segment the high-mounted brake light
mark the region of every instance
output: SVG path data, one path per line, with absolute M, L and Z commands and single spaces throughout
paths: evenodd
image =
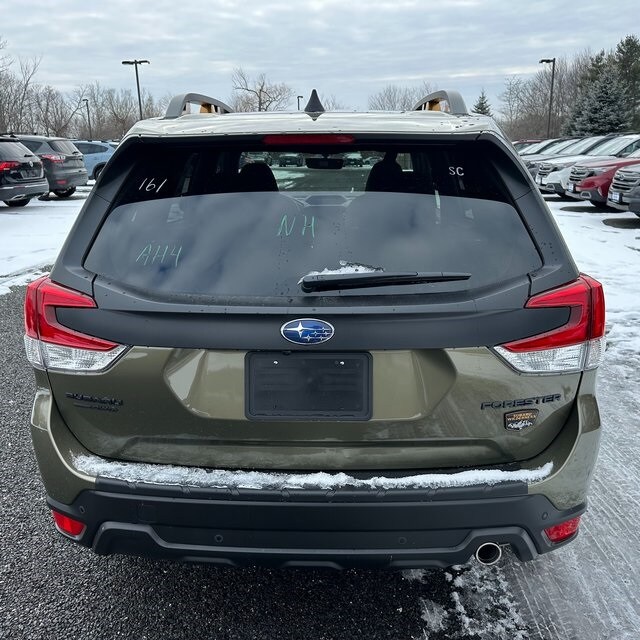
M 24 308 L 25 332 L 25 346 L 28 358 L 32 365 L 41 368 L 95 372 L 102 371 L 112 364 L 127 347 L 106 340 L 78 332 L 59 323 L 56 314 L 56 308 L 96 308 L 96 303 L 91 297 L 53 283 L 46 275 L 28 285 Z
M 270 134 L 263 137 L 264 144 L 270 146 L 317 145 L 341 145 L 354 143 L 354 137 L 346 134 Z
M 494 347 L 496 351 L 513 367 L 521 373 L 553 373 L 577 371 L 596 368 L 600 363 L 604 354 L 605 342 L 605 306 L 602 285 L 591 277 L 581 274 L 579 278 L 569 284 L 535 295 L 527 301 L 525 308 L 569 308 L 569 320 L 560 327 L 544 333 Z

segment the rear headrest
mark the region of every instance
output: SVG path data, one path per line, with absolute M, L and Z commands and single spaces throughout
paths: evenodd
M 383 160 L 372 166 L 364 191 L 394 192 L 393 191 L 404 192 L 403 183 L 403 172 L 401 167 L 395 160 Z
M 238 181 L 238 191 L 278 191 L 277 183 L 273 174 L 269 166 L 262 162 L 245 164 L 240 171 Z

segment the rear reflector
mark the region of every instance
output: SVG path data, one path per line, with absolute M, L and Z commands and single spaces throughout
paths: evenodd
M 548 332 L 508 343 L 495 347 L 495 351 L 515 369 L 523 373 L 550 373 L 573 372 L 596 368 L 602 362 L 605 346 L 605 306 L 602 285 L 591 277 L 581 274 L 579 278 L 568 284 L 534 296 L 527 301 L 525 308 L 567 307 L 569 311 L 569 318 L 565 324 Z
M 544 529 L 544 532 L 552 543 L 559 543 L 573 536 L 578 530 L 581 517 L 579 516 L 554 526 Z
M 38 368 L 65 370 L 74 370 L 82 372 L 97 372 L 105 370 L 125 351 L 127 347 L 110 341 L 81 333 L 60 324 L 56 316 L 56 308 L 96 308 L 96 303 L 91 297 L 53 283 L 46 275 L 28 285 L 24 308 L 25 330 L 25 347 L 28 359 L 32 365 Z
M 86 526 L 83 522 L 74 519 L 68 516 L 53 510 L 52 511 L 55 525 L 58 530 L 65 535 L 77 539 L 84 533 Z

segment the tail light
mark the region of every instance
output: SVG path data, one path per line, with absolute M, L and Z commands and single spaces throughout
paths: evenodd
M 53 283 L 46 275 L 28 285 L 24 307 L 25 329 L 25 346 L 28 360 L 35 367 L 43 369 L 70 370 L 84 372 L 97 372 L 104 371 L 128 348 L 113 342 L 81 333 L 60 324 L 56 316 L 56 308 L 97 308 L 96 303 L 91 297 Z
M 601 283 L 582 273 L 578 279 L 564 286 L 538 294 L 527 301 L 525 308 L 569 307 L 570 311 L 569 318 L 566 324 L 551 331 L 495 347 L 495 351 L 520 373 L 549 373 L 572 372 L 596 368 L 601 363 L 605 348 L 605 310 L 604 295 Z
M 42 154 L 40 157 L 43 159 L 45 159 L 55 163 L 63 163 L 65 160 L 65 156 L 57 154 L 52 154 L 46 153 L 48 154 Z
M 9 171 L 16 168 L 20 165 L 20 163 L 15 161 L 3 161 L 1 162 L 0 163 L 0 172 L 5 171 Z
M 545 529 L 544 530 L 546 535 L 552 543 L 558 543 L 568 539 L 577 533 L 579 527 L 581 516 L 576 517 L 564 522 Z

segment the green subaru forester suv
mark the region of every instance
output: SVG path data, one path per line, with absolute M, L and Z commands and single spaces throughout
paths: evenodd
M 228 565 L 351 567 L 442 567 L 476 558 L 485 565 L 497 562 L 505 545 L 526 561 L 575 539 L 597 453 L 601 429 L 594 381 L 604 348 L 604 300 L 601 284 L 577 270 L 547 207 L 514 149 L 491 118 L 468 113 L 460 94 L 441 91 L 427 96 L 410 112 L 326 113 L 314 92 L 304 112 L 234 113 L 221 102 L 195 93 L 175 97 L 164 117 L 138 122 L 123 140 L 86 201 L 50 275 L 30 284 L 25 301 L 26 349 L 38 383 L 30 430 L 56 528 L 65 536 L 102 554 L 122 553 Z M 343 160 L 351 152 L 377 162 L 353 167 Z M 302 166 L 278 166 L 278 158 L 293 154 L 303 159 Z

